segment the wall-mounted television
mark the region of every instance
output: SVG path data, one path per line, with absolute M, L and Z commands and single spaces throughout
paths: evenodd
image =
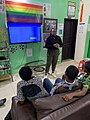
M 41 24 L 37 23 L 21 23 L 17 22 L 19 23 L 12 22 L 8 22 L 7 24 L 8 28 L 9 42 L 11 44 L 19 44 L 32 43 L 41 42 Z

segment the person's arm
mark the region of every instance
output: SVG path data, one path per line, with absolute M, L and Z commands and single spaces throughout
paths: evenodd
M 22 105 L 23 103 L 24 105 L 24 101 L 18 101 L 18 103 Z
M 62 86 L 60 86 L 55 90 L 54 94 L 57 94 L 66 92 L 69 91 Z
M 24 104 L 25 98 L 23 95 L 22 90 L 20 86 L 20 81 L 17 85 L 17 93 L 18 103 L 20 104 Z
M 63 97 L 64 100 L 67 101 L 68 101 L 74 97 L 78 97 L 83 96 L 88 92 L 88 88 L 83 88 L 83 89 L 78 91 L 78 90 L 74 92 L 67 94 L 64 96 Z
M 54 47 L 53 44 L 52 45 L 50 39 L 52 38 L 48 37 L 45 44 L 45 48 L 53 48 Z
M 59 47 L 63 47 L 63 44 L 61 39 L 58 35 L 58 37 L 59 43 L 58 41 Z

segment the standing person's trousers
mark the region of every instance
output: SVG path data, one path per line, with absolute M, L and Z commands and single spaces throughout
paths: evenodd
M 47 54 L 47 61 L 45 73 L 47 73 L 45 74 L 49 73 L 49 70 L 52 63 L 52 72 L 56 71 L 55 70 L 58 59 L 59 53 L 59 49 L 48 49 Z

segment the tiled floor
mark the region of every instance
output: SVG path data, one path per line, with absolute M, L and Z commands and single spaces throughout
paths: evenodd
M 19 74 L 13 76 L 14 81 L 13 82 L 9 81 L 11 80 L 5 81 L 0 82 L 0 99 L 5 97 L 6 99 L 7 97 L 7 100 L 5 104 L 5 105 L 0 107 L 0 120 L 4 120 L 5 115 L 7 114 L 10 109 L 11 105 L 11 101 L 12 97 L 16 95 L 16 91 L 17 83 L 20 79 L 18 75 Z M 72 65 L 70 64 L 77 66 L 78 64 L 76 61 L 72 60 L 67 60 L 69 61 L 64 61 L 60 64 L 57 64 L 56 72 L 55 72 L 57 77 L 61 77 L 65 70 L 67 66 Z M 56 78 L 53 78 L 49 76 L 48 76 L 52 81 L 53 83 L 55 79 Z M 39 73 L 39 76 L 43 77 L 44 73 L 42 74 Z

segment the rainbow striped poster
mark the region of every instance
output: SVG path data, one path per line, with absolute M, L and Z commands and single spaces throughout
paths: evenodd
M 42 23 L 43 8 L 42 6 L 38 5 L 31 4 L 25 3 L 15 2 L 7 0 L 6 1 L 6 10 L 7 18 L 7 22 L 23 22 L 27 23 L 25 22 L 32 23 Z

